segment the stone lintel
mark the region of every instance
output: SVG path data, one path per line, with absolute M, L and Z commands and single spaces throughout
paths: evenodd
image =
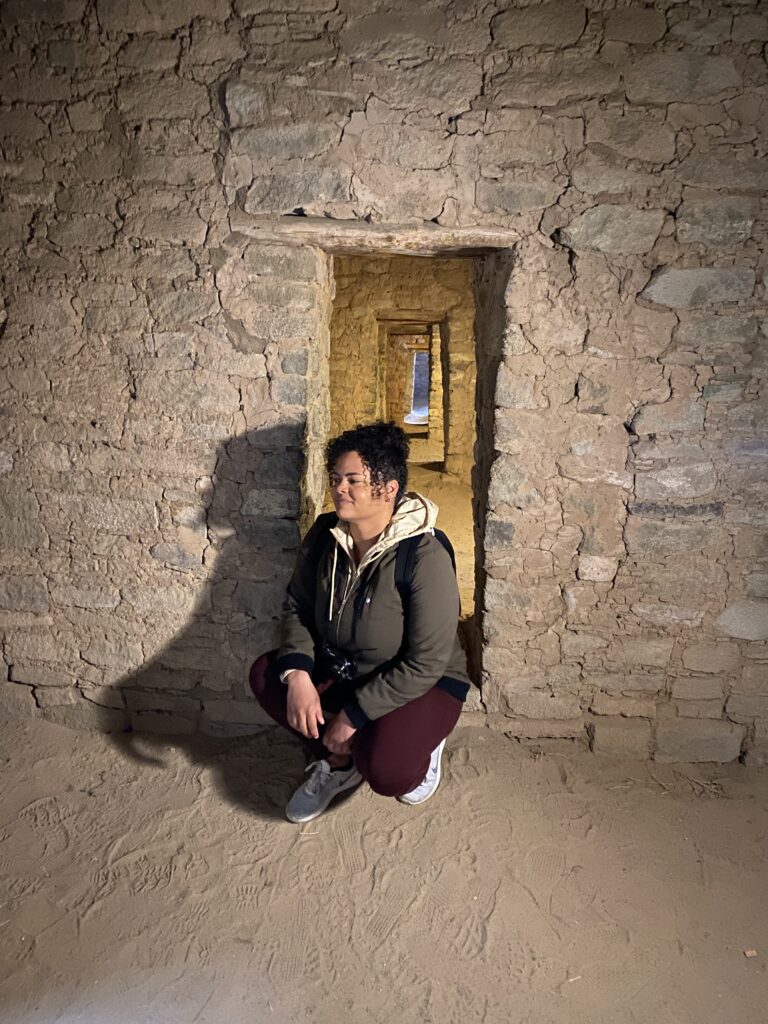
M 520 242 L 521 236 L 514 230 L 502 228 L 463 227 L 449 228 L 428 224 L 372 224 L 361 221 L 347 221 L 318 217 L 260 217 L 232 209 L 229 216 L 231 230 L 263 242 L 290 242 L 317 246 L 327 252 L 349 254 L 396 254 L 434 256 L 482 255 L 501 249 L 512 248 Z

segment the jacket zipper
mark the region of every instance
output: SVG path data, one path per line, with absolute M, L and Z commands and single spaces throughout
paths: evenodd
M 348 570 L 345 585 L 345 590 L 339 610 L 337 618 L 336 637 L 336 644 L 338 647 L 339 641 L 340 622 L 347 602 L 354 588 L 354 578 L 359 570 L 354 571 L 350 565 Z

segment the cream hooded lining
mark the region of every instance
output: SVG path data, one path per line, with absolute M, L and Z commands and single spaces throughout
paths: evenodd
M 381 555 L 404 539 L 428 532 L 433 533 L 437 519 L 438 507 L 434 502 L 417 492 L 406 492 L 389 523 L 377 541 L 369 550 L 355 570 L 353 552 L 354 544 L 348 524 L 340 522 L 330 531 L 335 539 L 328 616 L 328 620 L 332 622 L 335 591 L 335 582 L 339 547 L 345 552 L 353 569 L 353 579 Z

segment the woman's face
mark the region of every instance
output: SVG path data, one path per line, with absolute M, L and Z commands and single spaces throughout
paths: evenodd
M 343 521 L 354 522 L 381 515 L 385 509 L 392 511 L 398 486 L 396 481 L 389 481 L 382 488 L 372 486 L 369 469 L 365 466 L 358 452 L 346 452 L 338 458 L 330 475 L 331 492 L 337 515 Z

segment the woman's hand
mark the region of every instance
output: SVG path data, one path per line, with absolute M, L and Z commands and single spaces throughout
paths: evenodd
M 319 725 L 325 724 L 319 695 L 308 672 L 302 670 L 294 670 L 287 678 L 287 716 L 290 725 L 308 738 L 319 739 Z
M 336 754 L 349 754 L 351 750 L 351 743 L 356 730 L 343 710 L 333 717 L 323 735 L 323 743 L 328 750 Z

